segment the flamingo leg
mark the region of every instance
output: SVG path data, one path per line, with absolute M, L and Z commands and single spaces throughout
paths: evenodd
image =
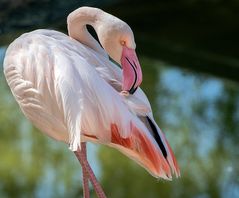
M 83 187 L 83 192 L 84 198 L 90 198 L 89 184 L 88 181 L 89 177 L 86 169 L 85 166 L 82 166 L 82 171 Z M 87 160 L 87 156 L 86 143 L 84 142 L 82 143 L 81 144 L 81 149 L 82 157 L 86 160 Z
M 87 176 L 86 180 L 86 186 L 89 178 L 93 186 L 98 197 L 99 198 L 106 198 L 106 196 L 101 186 L 93 172 L 93 171 L 90 166 L 87 160 L 86 155 L 86 148 L 84 151 L 84 147 L 87 145 L 82 145 L 85 143 L 81 143 L 81 148 L 81 150 L 78 149 L 78 150 L 74 152 L 82 167 L 83 171 L 85 170 L 86 175 L 85 176 L 83 172 L 83 177 Z M 82 185 L 84 185 L 83 188 L 85 188 L 85 184 Z M 84 177 L 83 179 L 83 184 L 84 182 Z M 86 195 L 85 193 L 84 196 Z M 82 149 L 83 147 L 83 151 Z M 88 186 L 87 187 L 88 189 Z

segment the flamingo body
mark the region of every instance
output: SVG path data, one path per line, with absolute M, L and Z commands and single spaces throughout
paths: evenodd
M 8 83 L 15 98 L 26 117 L 38 128 L 49 136 L 57 140 L 67 143 L 73 152 L 80 148 L 81 142 L 89 141 L 107 145 L 116 148 L 145 168 L 150 173 L 156 177 L 161 177 L 165 179 L 171 179 L 173 172 L 178 177 L 180 174 L 178 166 L 172 151 L 164 135 L 154 121 L 152 111 L 148 100 L 143 91 L 135 86 L 130 85 L 131 81 L 127 81 L 126 88 L 131 86 L 134 90 L 133 94 L 125 95 L 121 93 L 124 73 L 118 66 L 111 62 L 103 49 L 99 50 L 94 49 L 62 33 L 51 30 L 38 30 L 24 34 L 18 38 L 8 47 L 4 61 L 4 72 Z M 136 80 L 140 85 L 142 77 L 138 71 L 134 73 L 140 77 Z

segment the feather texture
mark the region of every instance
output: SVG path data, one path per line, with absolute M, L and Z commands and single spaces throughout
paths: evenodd
M 60 141 L 66 142 L 71 150 L 76 151 L 82 141 L 91 141 L 111 146 L 119 150 L 133 159 L 147 169 L 150 173 L 156 177 L 171 178 L 171 172 L 179 176 L 179 168 L 167 141 L 154 120 L 149 102 L 143 91 L 139 87 L 133 96 L 124 96 L 120 94 L 122 82 L 122 70 L 110 61 L 107 57 L 71 38 L 64 34 L 51 30 L 38 30 L 24 34 L 13 42 L 7 50 L 4 62 L 4 72 L 8 83 L 14 96 L 23 112 L 28 119 L 32 121 L 34 125 L 51 137 Z M 156 129 L 155 130 L 161 140 L 167 154 L 165 157 L 153 135 L 152 129 L 145 119 L 148 115 Z

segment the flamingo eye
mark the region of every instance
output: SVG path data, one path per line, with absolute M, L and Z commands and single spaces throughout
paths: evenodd
M 122 41 L 120 42 L 122 46 L 125 46 L 126 44 L 126 42 L 124 41 Z

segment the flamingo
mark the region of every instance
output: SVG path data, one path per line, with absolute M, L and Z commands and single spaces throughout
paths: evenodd
M 146 96 L 140 87 L 142 80 L 142 71 L 135 50 L 136 46 L 132 30 L 125 22 L 97 8 L 89 7 L 81 7 L 68 15 L 67 24 L 69 36 L 60 32 L 52 30 L 40 29 L 22 35 L 11 43 L 7 49 L 4 61 L 4 73 L 11 91 L 25 116 L 42 132 L 58 141 L 65 142 L 75 154 L 82 167 L 84 198 L 90 198 L 88 182 L 91 182 L 99 198 L 107 197 L 96 178 L 87 160 L 86 151 L 86 141 L 110 146 L 118 150 L 136 162 L 148 171 L 153 177 L 171 180 L 173 175 L 180 176 L 179 167 L 167 140 L 154 120 L 150 104 Z M 100 44 L 95 40 L 87 30 L 86 25 L 91 25 L 95 30 L 98 36 Z M 121 66 L 121 67 L 109 60 L 109 56 Z

